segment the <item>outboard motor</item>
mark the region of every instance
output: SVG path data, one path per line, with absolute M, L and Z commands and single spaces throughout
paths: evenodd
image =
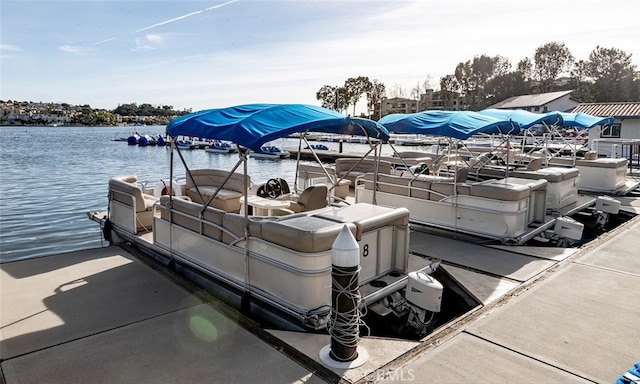
M 581 240 L 585 225 L 570 217 L 562 216 L 564 217 L 558 217 L 556 220 L 553 231 L 554 235 L 554 240 L 556 240 L 558 246 L 570 246 L 575 241 Z
M 619 213 L 621 202 L 608 196 L 599 196 L 596 200 L 594 215 L 596 215 L 596 223 L 601 229 L 605 226 L 609 219 L 609 216 L 613 214 L 614 215 Z
M 547 230 L 537 235 L 534 239 L 540 242 L 553 244 L 557 247 L 570 247 L 577 241 L 582 240 L 584 229 L 584 224 L 568 216 L 562 216 L 557 218 L 552 229 Z
M 368 312 L 375 313 L 377 317 L 383 319 L 386 325 L 409 331 L 420 338 L 432 331 L 435 323 L 436 316 L 441 310 L 443 291 L 443 285 L 431 275 L 439 265 L 441 261 L 434 261 L 432 265 L 417 271 L 410 272 L 407 277 L 407 284 L 403 292 L 399 291 L 394 292 L 367 307 Z
M 407 322 L 408 325 L 414 329 L 417 334 L 422 335 L 428 333 L 428 327 L 432 324 L 435 313 L 440 312 L 443 292 L 443 285 L 436 279 L 424 272 L 420 271 L 409 272 L 405 297 L 411 309 Z

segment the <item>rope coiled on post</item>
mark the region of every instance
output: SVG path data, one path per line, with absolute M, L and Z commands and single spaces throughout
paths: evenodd
M 349 288 L 354 284 L 358 285 L 359 273 L 361 269 L 359 265 L 356 271 L 344 269 L 334 265 L 332 275 L 332 292 L 335 296 L 337 301 L 341 298 L 345 298 L 353 303 L 352 310 L 342 313 L 338 313 L 332 308 L 327 324 L 327 329 L 330 336 L 343 346 L 348 347 L 355 347 L 359 344 L 360 338 L 360 328 L 365 328 L 367 336 L 370 331 L 365 322 L 361 319 L 366 313 L 366 307 L 363 311 L 360 308 L 361 297 L 359 291 L 351 292 Z M 344 287 L 337 283 L 335 277 L 348 277 L 351 276 L 348 284 Z

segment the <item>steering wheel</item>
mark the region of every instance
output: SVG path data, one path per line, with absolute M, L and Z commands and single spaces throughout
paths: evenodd
M 282 186 L 279 180 L 275 179 L 270 179 L 266 182 L 265 187 L 265 191 L 269 197 L 274 198 L 279 197 L 282 193 Z

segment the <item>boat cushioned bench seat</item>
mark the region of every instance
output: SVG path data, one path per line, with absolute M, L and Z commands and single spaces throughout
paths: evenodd
M 196 169 L 191 171 L 191 178 L 187 174 L 186 183 L 186 193 L 193 201 L 205 203 L 215 194 L 215 198 L 209 203 L 210 206 L 220 209 L 226 212 L 239 212 L 241 207 L 240 198 L 243 195 L 245 175 L 241 173 L 233 173 L 223 186 L 223 184 L 229 173 L 223 170 L 209 169 Z M 250 176 L 247 176 L 247 185 L 250 185 Z M 198 191 L 202 194 L 204 201 L 201 200 Z
M 114 176 L 109 181 L 109 190 L 111 199 L 134 209 L 136 226 L 136 232 L 145 229 L 151 228 L 153 217 L 153 206 L 158 200 L 158 198 L 148 194 L 143 193 L 142 189 L 138 184 L 136 175 Z
M 433 158 L 428 154 L 424 152 L 416 151 L 403 151 L 394 153 L 392 157 L 396 157 L 404 159 L 406 161 L 410 161 L 414 163 L 414 164 L 422 162 L 427 163 L 429 165 L 433 162 Z
M 597 168 L 626 168 L 628 163 L 628 159 L 618 158 L 597 158 L 599 159 L 587 160 L 576 160 L 576 166 L 592 167 Z
M 288 248 L 302 252 L 320 252 L 330 250 L 342 226 L 334 221 L 328 220 L 303 213 L 282 217 L 265 217 L 249 216 L 249 235 Z M 173 223 L 200 234 L 228 244 L 244 236 L 247 219 L 243 214 L 230 213 L 208 206 L 203 210 L 203 205 L 183 198 L 172 198 L 172 206 L 173 216 L 168 208 L 169 196 L 162 196 L 160 200 L 161 208 L 161 218 L 168 221 L 172 218 Z M 351 225 L 351 229 L 355 236 L 356 228 Z
M 169 196 L 165 195 L 160 198 L 161 212 L 161 218 L 168 221 L 172 219 L 174 223 L 195 232 L 201 233 L 201 224 L 202 226 L 202 234 L 219 241 L 222 241 L 222 232 L 218 226 L 222 226 L 222 219 L 226 212 L 209 206 L 202 212 L 203 205 L 186 199 L 175 197 L 172 200 L 172 210 L 178 214 L 171 215 L 168 208 Z
M 137 177 L 134 175 L 128 175 L 124 176 L 119 176 L 111 178 L 109 182 L 109 189 L 114 192 L 112 198 L 123 203 L 133 207 L 134 203 L 131 197 L 135 199 L 136 212 L 150 211 L 155 203 L 158 201 L 158 198 L 151 195 L 145 194 L 142 192 L 142 188 L 137 184 Z
M 368 204 L 364 204 L 360 203 L 338 208 L 333 206 L 330 209 L 314 214 L 314 216 L 342 224 L 339 225 L 352 224 L 357 228 L 354 234 L 356 240 L 360 241 L 365 233 L 387 226 L 407 227 L 409 223 L 409 211 L 405 208 L 392 208 Z
M 433 176 L 420 176 L 415 179 L 393 175 L 378 175 L 378 191 L 437 201 L 454 194 L 454 187 L 456 194 L 508 201 L 518 201 L 529 197 L 532 190 L 544 189 L 547 183 L 546 179 L 536 180 L 523 180 L 519 178 L 493 179 L 477 183 L 454 183 L 452 178 Z M 373 174 L 365 175 L 365 189 L 373 189 Z
M 433 163 L 433 158 L 428 156 L 424 156 L 424 153 L 421 152 L 422 156 L 410 156 L 404 157 L 400 151 L 401 156 L 396 156 L 395 152 L 392 156 L 378 156 L 379 160 L 384 161 L 391 163 L 394 168 L 403 167 L 405 164 L 409 166 L 423 165 L 427 167 Z
M 327 176 L 320 165 L 299 164 L 298 174 L 301 179 L 305 180 L 322 179 L 326 181 Z M 351 181 L 347 179 L 342 179 L 334 189 L 334 195 L 345 200 L 348 195 Z M 325 169 L 330 176 L 335 177 L 335 168 L 325 167 Z M 304 185 L 305 188 L 312 185 L 317 185 L 317 183 L 311 183 Z
M 548 167 L 533 171 L 520 171 L 510 172 L 509 175 L 514 177 L 530 179 L 539 179 L 541 178 L 546 180 L 549 182 L 559 182 L 575 178 L 579 176 L 579 170 L 576 168 Z
M 404 176 L 400 175 L 392 175 L 378 174 L 378 191 L 407 196 L 426 199 L 430 199 L 430 192 L 432 182 L 453 182 L 455 178 L 435 175 L 418 175 L 415 178 L 409 174 Z M 366 189 L 373 190 L 373 173 L 366 173 L 363 178 Z
M 550 182 L 559 182 L 575 178 L 579 176 L 579 170 L 576 168 L 548 167 L 546 168 L 541 168 L 537 170 L 515 170 L 509 172 L 509 176 L 513 177 L 529 179 L 544 179 Z M 483 168 L 479 170 L 479 174 L 488 176 L 504 178 L 506 173 L 505 169 L 497 168 Z
M 377 162 L 373 159 L 347 158 L 338 158 L 335 162 L 335 172 L 338 179 L 343 178 L 350 181 L 352 185 L 355 185 L 355 179 L 367 173 L 374 172 L 376 164 L 378 162 L 378 174 L 393 174 L 393 169 L 391 163 L 387 161 L 381 161 Z
M 320 217 L 303 215 L 289 217 L 284 217 L 278 220 L 271 221 L 267 221 L 262 224 L 262 239 L 296 251 L 309 253 L 326 251 L 331 249 L 335 240 L 343 225 Z M 350 225 L 350 229 L 355 236 L 355 228 Z
M 539 180 L 532 180 L 513 177 L 503 179 L 489 180 L 482 182 L 469 185 L 470 189 L 470 195 L 487 198 L 509 201 L 518 201 L 526 198 L 530 196 L 532 191 L 537 190 L 541 190 L 546 189 L 547 181 L 543 179 Z

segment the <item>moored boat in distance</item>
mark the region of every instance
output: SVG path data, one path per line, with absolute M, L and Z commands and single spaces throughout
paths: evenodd
M 254 158 L 269 159 L 284 159 L 288 158 L 292 155 L 289 151 L 270 145 L 260 147 L 260 149 L 255 151 L 251 151 L 249 155 Z
M 140 137 L 138 134 L 133 134 L 129 136 L 128 135 L 127 141 L 128 145 L 138 145 L 138 141 Z
M 205 151 L 211 153 L 220 153 L 225 154 L 234 153 L 238 151 L 239 150 L 230 143 L 218 140 L 214 140 L 210 145 L 205 148 Z
M 182 139 L 175 141 L 175 146 L 184 149 L 189 149 L 189 150 L 198 148 L 199 145 L 193 141 L 188 139 Z

